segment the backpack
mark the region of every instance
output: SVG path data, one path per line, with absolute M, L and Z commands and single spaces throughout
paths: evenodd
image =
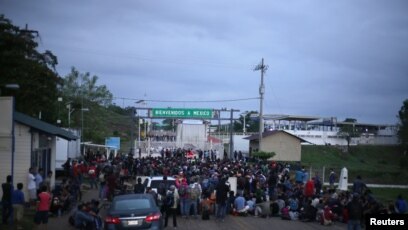
M 190 198 L 193 200 L 195 200 L 199 198 L 200 194 L 200 189 L 198 185 L 197 184 L 193 184 L 192 187 L 191 189 L 190 187 Z
M 286 220 L 291 220 L 289 213 L 289 208 L 287 207 L 283 207 L 281 210 L 281 219 Z
M 290 207 L 290 210 L 295 211 L 298 209 L 298 203 L 295 201 L 297 200 L 291 199 L 289 203 Z
M 179 188 L 178 192 L 180 196 L 184 196 L 187 192 L 187 186 L 185 185 L 181 185 Z
M 174 193 L 172 192 L 168 192 L 170 193 L 167 193 L 164 204 L 165 204 L 166 207 L 173 207 L 174 205 Z
M 160 183 L 158 188 L 157 190 L 158 194 L 160 194 L 162 196 L 166 196 L 166 189 L 167 191 L 166 186 L 166 185 L 163 181 L 162 183 Z

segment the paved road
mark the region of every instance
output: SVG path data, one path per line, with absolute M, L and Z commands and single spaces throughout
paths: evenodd
M 199 219 L 184 219 L 178 216 L 178 229 L 183 230 L 192 230 L 190 229 L 199 230 L 217 229 L 236 230 L 262 230 L 266 229 L 293 230 L 303 229 L 304 230 L 332 230 L 347 229 L 346 225 L 342 223 L 336 223 L 329 227 L 321 225 L 317 223 L 305 223 L 298 221 L 286 221 L 276 217 L 270 218 L 258 218 L 251 216 L 245 217 L 231 216 L 227 216 L 224 222 L 215 221 L 212 215 L 211 219 L 206 221 Z M 48 229 L 67 230 L 75 229 L 69 226 L 68 221 L 68 214 L 61 217 L 53 217 L 49 219 Z M 83 201 L 88 201 L 97 198 L 97 190 L 90 190 L 83 193 Z M 172 223 L 169 218 L 169 225 L 167 229 L 172 229 Z M 103 218 L 106 210 L 102 209 L 100 214 Z

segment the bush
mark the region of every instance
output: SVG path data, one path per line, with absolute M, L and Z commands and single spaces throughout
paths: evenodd
M 267 160 L 272 157 L 276 155 L 276 153 L 274 152 L 265 152 L 262 151 L 258 152 L 254 152 L 252 155 L 253 157 L 262 159 L 263 160 Z

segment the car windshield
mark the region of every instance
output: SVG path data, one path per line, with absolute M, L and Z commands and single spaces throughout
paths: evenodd
M 162 180 L 152 180 L 151 183 L 150 187 L 151 186 L 153 188 L 157 188 L 155 189 L 159 188 L 159 185 L 165 181 Z M 169 188 L 171 185 L 175 185 L 175 181 L 173 180 L 168 180 L 167 183 Z
M 135 210 L 150 209 L 152 205 L 149 199 L 143 199 L 145 198 L 141 199 L 137 199 L 121 200 L 117 200 L 114 205 L 114 210 L 119 211 L 131 210 Z

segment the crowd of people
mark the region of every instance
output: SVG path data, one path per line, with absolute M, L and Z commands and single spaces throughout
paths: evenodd
M 304 167 L 292 167 L 280 162 L 270 162 L 244 158 L 241 154 L 235 153 L 233 159 L 223 159 L 215 158 L 210 154 L 198 154 L 193 158 L 186 157 L 189 150 L 177 149 L 167 150 L 159 157 L 135 158 L 131 155 L 119 155 L 107 161 L 97 154 L 91 155 L 88 159 L 96 164 L 96 169 L 102 191 L 100 198 L 112 198 L 116 191 L 125 193 L 131 191 L 136 193 L 146 191 L 150 192 L 154 195 L 154 191 L 141 181 L 140 176 L 172 176 L 176 178 L 175 188 L 158 189 L 156 196 L 166 197 L 168 192 L 177 193 L 177 204 L 172 206 L 177 207 L 182 218 L 197 218 L 200 213 L 203 219 L 207 219 L 212 213 L 217 221 L 223 221 L 226 215 L 266 217 L 277 216 L 287 220 L 316 221 L 327 226 L 337 221 L 353 225 L 364 223 L 363 218 L 365 214 L 392 213 L 404 213 L 408 210 L 405 200 L 400 196 L 395 203 L 383 205 L 374 198 L 360 176 L 356 177 L 351 191 L 341 191 L 336 189 L 337 176 L 332 168 L 329 177 L 329 186 L 323 186 L 321 179 L 318 174 L 310 175 Z M 132 183 L 125 183 L 129 178 L 138 178 L 138 182 L 133 188 L 129 189 Z M 232 189 L 228 178 L 236 177 L 236 189 Z M 164 201 L 157 201 L 163 207 L 162 211 L 166 212 Z M 174 213 L 171 209 L 167 209 L 171 217 Z
M 356 177 L 351 191 L 340 191 L 335 189 L 336 173 L 332 170 L 329 177 L 329 187 L 323 186 L 319 174 L 309 175 L 305 169 L 300 167 L 295 168 L 280 162 L 272 162 L 246 158 L 239 154 L 234 154 L 233 159 L 215 157 L 211 154 L 199 154 L 192 158 L 186 157 L 188 150 L 174 149 L 165 151 L 161 157 L 135 157 L 129 154 L 106 157 L 98 153 L 88 153 L 82 161 L 68 159 L 64 166 L 66 176 L 62 183 L 50 189 L 50 179 L 53 172 L 48 172 L 46 177 L 41 169 L 30 168 L 27 177 L 27 186 L 30 203 L 37 206 L 36 224 L 47 224 L 49 212 L 57 216 L 71 211 L 72 207 L 76 207 L 71 222 L 78 227 L 88 225 L 95 229 L 100 223 L 98 213 L 100 201 L 111 200 L 116 194 L 135 193 L 152 193 L 165 216 L 165 226 L 167 226 L 169 217 L 173 217 L 173 226 L 177 226 L 177 214 L 184 218 L 208 220 L 213 215 L 216 221 L 224 222 L 226 215 L 264 217 L 279 217 L 286 220 L 317 221 L 325 225 L 329 225 L 336 221 L 348 223 L 350 227 L 357 227 L 364 223 L 362 218 L 367 214 L 390 213 L 405 213 L 407 209 L 406 201 L 400 195 L 394 204 L 383 205 L 374 198 L 360 176 Z M 22 219 L 25 202 L 22 183 L 17 183 L 17 189 L 13 188 L 11 177 L 7 177 L 6 183 L 2 184 L 3 192 L 2 202 L 3 225 L 8 223 L 13 208 L 17 222 Z M 173 186 L 163 184 L 155 191 L 146 186 L 147 181 L 142 182 L 141 176 L 154 176 L 173 177 L 177 180 Z M 98 189 L 98 199 L 87 203 L 81 203 L 81 187 L 86 181 L 90 189 Z M 231 188 L 230 177 L 236 178 L 236 188 Z M 173 202 L 167 201 L 170 196 Z M 135 177 L 138 183 L 133 183 Z

